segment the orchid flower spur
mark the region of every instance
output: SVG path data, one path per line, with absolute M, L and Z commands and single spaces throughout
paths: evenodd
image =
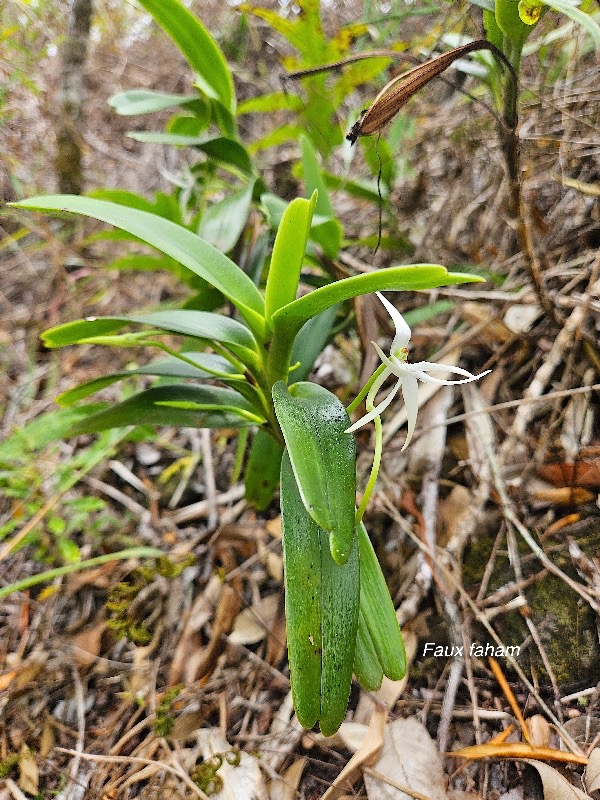
M 491 371 L 486 371 L 477 376 L 459 367 L 423 361 L 410 364 L 407 360 L 411 330 L 399 311 L 378 291 L 377 295 L 389 313 L 394 323 L 396 332 L 390 348 L 389 358 L 374 341 L 373 344 L 378 353 L 385 368 L 374 380 L 367 394 L 366 401 L 367 413 L 346 430 L 351 433 L 378 417 L 389 406 L 399 389 L 401 389 L 406 408 L 408 427 L 407 437 L 402 449 L 406 448 L 411 440 L 415 429 L 418 411 L 418 381 L 439 385 L 456 385 L 468 383 L 480 379 Z M 381 387 L 390 375 L 396 376 L 398 381 L 382 402 L 374 406 L 375 398 Z M 445 380 L 426 373 L 451 372 L 465 377 L 459 380 Z

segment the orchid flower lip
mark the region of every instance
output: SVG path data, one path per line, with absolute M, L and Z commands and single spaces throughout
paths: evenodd
M 443 386 L 459 385 L 476 381 L 488 374 L 491 370 L 475 375 L 460 367 L 425 361 L 408 363 L 408 346 L 411 336 L 410 328 L 400 313 L 384 296 L 377 291 L 377 295 L 390 314 L 396 329 L 388 357 L 376 343 L 372 342 L 385 368 L 371 386 L 366 398 L 367 413 L 348 428 L 345 432 L 352 433 L 379 416 L 390 405 L 398 390 L 402 390 L 406 410 L 408 427 L 407 437 L 402 449 L 406 448 L 411 440 L 415 429 L 418 410 L 418 381 Z M 375 406 L 375 397 L 386 379 L 392 376 L 397 378 L 395 385 L 388 393 L 384 400 Z M 449 380 L 435 377 L 426 373 L 449 372 L 462 377 L 457 380 Z

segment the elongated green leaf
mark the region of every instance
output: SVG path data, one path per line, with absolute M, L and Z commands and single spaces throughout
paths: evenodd
M 249 176 L 255 174 L 255 169 L 251 157 L 243 145 L 236 140 L 225 136 L 209 137 L 202 135 L 194 135 L 166 132 L 132 131 L 127 134 L 133 140 L 146 143 L 169 145 L 184 147 L 193 147 L 205 153 L 210 159 L 223 165 L 233 167 Z
M 33 198 L 14 204 L 19 207 L 37 210 L 68 211 L 89 216 L 113 225 L 132 234 L 170 256 L 206 280 L 225 295 L 238 309 L 257 337 L 262 340 L 264 333 L 264 301 L 259 291 L 245 273 L 223 254 L 188 230 L 161 217 L 113 203 L 74 195 L 54 195 Z
M 406 654 L 393 603 L 380 566 L 362 521 L 357 527 L 361 577 L 360 578 L 360 609 L 384 674 L 392 680 L 400 680 L 406 674 Z
M 253 505 L 259 512 L 267 509 L 272 501 L 279 481 L 281 461 L 283 450 L 282 446 L 270 435 L 260 427 L 253 438 L 245 473 L 245 496 L 247 501 Z
M 380 688 L 383 677 L 383 671 L 376 652 L 367 626 L 362 611 L 360 611 L 357 633 L 354 663 L 354 673 L 357 679 L 362 686 L 369 691 L 375 691 Z
M 330 258 L 336 258 L 341 244 L 343 231 L 340 223 L 335 217 L 317 157 L 316 151 L 312 142 L 307 136 L 302 136 L 300 140 L 302 151 L 302 162 L 306 194 L 317 193 L 317 200 L 315 208 L 315 215 L 322 218 L 317 225 L 316 218 L 311 231 L 311 239 L 321 245 L 325 254 Z
M 233 193 L 217 203 L 208 207 L 202 216 L 199 232 L 200 237 L 224 253 L 231 251 L 238 241 L 246 224 L 250 210 L 255 181 L 250 181 L 244 189 Z
M 311 728 L 318 718 L 323 735 L 333 735 L 345 717 L 351 683 L 359 608 L 359 563 L 356 540 L 346 565 L 341 566 L 334 562 L 330 554 L 328 534 L 317 526 L 307 513 L 301 498 L 287 451 L 282 459 L 281 480 L 281 501 L 286 603 L 286 620 L 292 692 L 296 713 L 302 724 Z
M 255 352 L 256 344 L 249 330 L 242 324 L 233 319 L 219 314 L 185 309 L 152 312 L 148 314 L 106 317 L 92 317 L 63 324 L 42 333 L 42 340 L 47 347 L 57 347 L 75 344 L 83 340 L 112 333 L 131 323 L 137 323 L 150 326 L 156 330 L 162 330 L 208 340 L 212 340 L 239 347 Z
M 311 199 L 296 198 L 289 205 L 284 213 L 278 228 L 273 250 L 265 294 L 265 305 L 267 322 L 278 309 L 294 300 L 296 296 L 301 268 L 304 257 L 311 221 L 316 199 L 316 192 Z
M 156 21 L 173 40 L 197 75 L 199 84 L 208 95 L 219 100 L 233 115 L 235 112 L 235 95 L 232 77 L 224 56 L 218 45 L 206 27 L 186 8 L 177 0 L 139 0 L 140 4 L 153 16 Z
M 358 548 L 356 538 L 352 541 L 352 548 L 346 564 L 341 565 L 332 558 L 327 535 L 320 530 L 322 582 L 322 639 L 321 710 L 319 722 L 322 734 L 331 737 L 338 729 L 346 715 L 353 670 L 359 610 L 360 585 Z
M 319 526 L 330 533 L 331 556 L 339 564 L 344 564 L 349 558 L 354 538 L 354 517 L 356 484 L 355 467 L 356 456 L 354 438 L 344 433 L 350 423 L 344 407 L 336 396 L 323 387 L 307 382 L 296 383 L 289 388 L 281 381 L 274 385 L 272 392 L 275 409 L 288 449 L 294 473 L 305 508 Z
M 231 427 L 238 428 L 257 423 L 247 415 L 257 415 L 261 412 L 234 390 L 211 386 L 170 385 L 152 388 L 115 405 L 110 406 L 76 423 L 71 430 L 72 435 L 97 432 L 112 428 L 133 425 L 165 425 L 181 427 L 212 428 Z
M 197 95 L 188 95 L 172 94 L 150 90 L 129 90 L 112 95 L 107 102 L 119 115 L 134 115 L 152 113 L 175 107 L 184 106 L 199 99 Z
M 411 266 L 393 267 L 344 279 L 320 288 L 281 308 L 273 314 L 272 321 L 274 331 L 273 346 L 278 349 L 273 358 L 279 358 L 282 353 L 289 352 L 293 341 L 300 328 L 308 319 L 338 303 L 356 296 L 376 291 L 395 290 L 416 290 L 448 285 L 477 282 L 483 280 L 477 276 L 460 273 L 449 273 L 444 266 L 421 264 Z
M 304 135 L 300 137 L 302 157 L 303 172 L 307 195 L 317 191 L 317 199 L 315 207 L 315 213 L 324 217 L 333 217 L 334 213 L 321 172 L 316 151 L 312 142 L 308 136 Z
M 287 110 L 300 111 L 303 107 L 303 101 L 296 95 L 288 94 L 281 92 L 273 92 L 248 99 L 240 103 L 238 107 L 238 116 L 244 114 L 262 112 L 272 112 L 278 110 Z
M 304 727 L 312 728 L 319 718 L 321 710 L 321 664 L 322 642 L 321 571 L 321 548 L 319 528 L 304 508 L 290 463 L 289 455 L 285 452 L 281 464 L 281 498 L 282 532 L 285 590 L 285 611 L 292 697 L 297 717 Z
M 143 375 L 178 378 L 205 379 L 218 377 L 222 380 L 227 381 L 227 375 L 233 377 L 238 375 L 234 368 L 224 357 L 215 354 L 186 352 L 184 357 L 198 365 L 196 367 L 176 357 L 170 357 L 156 361 L 144 366 L 103 376 L 93 379 L 60 394 L 55 400 L 62 406 L 69 406 L 114 383 L 135 376 Z
M 292 376 L 297 381 L 305 380 L 308 376 L 316 359 L 323 350 L 331 335 L 331 331 L 338 309 L 336 305 L 307 321 L 295 338 L 291 360 L 292 366 L 299 362 L 299 367 L 293 371 Z

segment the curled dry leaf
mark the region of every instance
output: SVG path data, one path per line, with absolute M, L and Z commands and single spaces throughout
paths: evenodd
M 270 789 L 269 800 L 296 800 L 299 783 L 307 760 L 305 756 L 295 760 L 285 771 L 280 779 L 274 778 L 270 784 Z
M 600 748 L 596 747 L 589 756 L 589 760 L 585 775 L 585 785 L 587 790 L 590 794 L 595 791 L 600 791 Z
M 381 706 L 376 706 L 366 733 L 360 746 L 330 787 L 323 796 L 321 800 L 339 800 L 344 790 L 350 788 L 359 777 L 361 768 L 374 763 L 383 746 L 385 725 L 387 717 L 387 710 Z
M 529 732 L 531 744 L 537 747 L 541 747 L 548 748 L 550 745 L 550 737 L 551 729 L 547 720 L 542 715 L 538 714 L 529 718 L 526 722 Z
M 556 770 L 545 763 L 529 759 L 522 759 L 523 762 L 528 764 L 536 770 L 542 783 L 543 795 L 544 800 L 589 800 L 588 795 L 573 785 L 562 775 Z
M 441 758 L 435 744 L 422 724 L 416 719 L 412 717 L 405 719 L 397 719 L 386 727 L 383 747 L 380 757 L 373 767 L 373 773 L 365 772 L 365 784 L 369 800 L 410 800 L 418 793 L 433 800 L 446 800 L 447 796 Z M 379 775 L 389 779 L 388 784 Z M 374 776 L 375 771 L 379 776 Z
M 236 619 L 229 640 L 232 644 L 240 644 L 245 645 L 254 644 L 265 638 L 275 621 L 279 606 L 280 595 L 276 593 L 260 599 L 256 604 L 243 610 Z

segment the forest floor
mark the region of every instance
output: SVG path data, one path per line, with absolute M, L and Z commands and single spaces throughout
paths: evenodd
M 1 219 L 0 362 L 5 378 L 0 387 L 0 580 L 6 586 L 64 562 L 75 544 L 82 559 L 138 545 L 159 547 L 183 567 L 174 576 L 132 560 L 112 562 L 1 598 L 0 613 L 0 800 L 25 797 L 96 798 L 160 797 L 317 798 L 326 794 L 359 745 L 358 766 L 336 796 L 404 799 L 401 787 L 430 786 L 414 796 L 460 800 L 570 796 L 571 787 L 599 796 L 583 763 L 592 752 L 597 775 L 600 734 L 600 442 L 598 390 L 600 366 L 600 66 L 575 45 L 551 87 L 537 59 L 526 61 L 520 127 L 528 251 L 517 249 L 513 222 L 506 213 L 507 183 L 493 124 L 485 110 L 440 85 L 421 94 L 410 106 L 415 129 L 403 142 L 404 173 L 391 198 L 406 248 L 392 263 L 438 263 L 483 274 L 487 283 L 403 295 L 401 312 L 432 309 L 413 328 L 411 360 L 432 357 L 491 374 L 459 390 L 426 386 L 414 443 L 403 453 L 405 415 L 400 401 L 386 413 L 382 470 L 367 519 L 405 633 L 410 665 L 407 677 L 373 695 L 353 685 L 347 722 L 332 740 L 298 726 L 291 705 L 283 604 L 280 516 L 276 502 L 262 515 L 248 506 L 236 474 L 236 433 L 169 429 L 138 437 L 120 432 L 41 445 L 57 393 L 128 362 L 131 354 L 87 346 L 58 352 L 44 350 L 38 336 L 46 327 L 83 316 L 119 312 L 183 297 L 170 276 L 102 270 L 102 265 L 122 252 L 117 242 L 86 241 L 95 226 L 78 222 L 67 241 L 58 221 L 10 212 Z M 105 103 L 111 93 L 133 87 L 189 92 L 187 67 L 158 32 L 124 46 L 124 28 L 113 39 L 105 31 L 90 51 L 85 143 L 87 185 L 152 193 L 172 190 L 170 179 L 190 156 L 125 138 L 126 130 L 145 128 L 147 118 L 118 118 Z M 57 60 L 48 56 L 37 65 L 37 94 L 24 85 L 15 91 L 2 146 L 4 198 L 54 191 L 50 143 L 59 76 Z M 315 377 L 347 402 L 356 391 L 371 339 L 390 333 L 373 297 L 355 304 L 360 341 L 340 335 L 317 362 Z M 260 26 L 251 27 L 248 53 L 235 73 L 240 97 L 277 90 L 280 52 Z M 377 208 L 341 194 L 334 202 L 347 231 L 357 236 L 377 232 Z M 303 193 L 289 169 L 299 150 L 290 144 L 262 155 L 265 178 Z M 338 267 L 345 271 L 389 264 L 389 256 L 355 248 L 344 251 Z M 210 1 L 201 15 L 212 30 L 229 31 L 233 14 Z M 366 482 L 372 456 L 372 432 L 364 428 L 359 435 L 359 487 Z M 555 751 L 536 772 L 522 760 L 542 746 Z M 499 737 L 469 760 L 448 754 Z M 332 28 L 353 18 L 350 3 L 327 21 Z M 117 636 L 135 619 L 139 643 Z M 247 136 L 256 137 L 268 122 L 251 118 Z M 542 276 L 540 292 L 531 284 L 532 265 Z M 113 387 L 100 396 L 116 401 L 121 389 Z M 157 131 L 168 115 L 151 119 Z M 384 755 L 376 760 L 385 730 Z

